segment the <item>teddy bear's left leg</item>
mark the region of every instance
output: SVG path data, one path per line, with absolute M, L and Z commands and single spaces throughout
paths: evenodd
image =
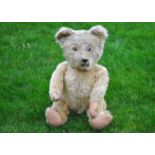
M 109 111 L 107 110 L 106 109 L 106 103 L 104 99 L 99 103 L 98 104 L 96 110 L 96 116 L 92 117 L 91 114 L 90 116 L 88 110 L 87 113 L 89 119 L 89 123 L 92 128 L 97 129 L 101 129 L 107 127 L 111 122 L 113 117 Z

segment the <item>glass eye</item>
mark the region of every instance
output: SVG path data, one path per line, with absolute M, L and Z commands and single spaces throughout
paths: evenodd
M 92 51 L 92 49 L 90 48 L 87 49 L 88 51 Z
M 77 47 L 72 47 L 73 52 L 74 51 L 77 51 Z

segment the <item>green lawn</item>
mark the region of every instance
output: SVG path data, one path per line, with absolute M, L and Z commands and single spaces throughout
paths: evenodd
M 155 132 L 155 23 L 0 23 L 0 132 Z M 87 29 L 97 24 L 103 24 L 109 31 L 109 37 L 106 42 L 104 55 L 99 63 L 104 65 L 108 68 L 110 76 L 110 83 L 109 88 L 105 97 L 107 101 L 109 110 L 111 111 L 114 117 L 112 124 L 105 129 L 98 131 L 90 128 L 85 113 L 81 115 L 71 113 L 68 122 L 63 127 L 55 128 L 46 125 L 44 114 L 45 108 L 51 104 L 48 93 L 49 83 L 50 77 L 57 64 L 64 60 L 61 50 L 58 44 L 55 43 L 54 35 L 60 27 L 65 26 L 77 29 Z

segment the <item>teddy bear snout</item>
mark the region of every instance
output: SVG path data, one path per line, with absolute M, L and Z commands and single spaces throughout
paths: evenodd
M 82 59 L 81 60 L 81 65 L 83 66 L 87 66 L 88 68 L 89 64 L 90 66 L 89 59 L 84 58 Z

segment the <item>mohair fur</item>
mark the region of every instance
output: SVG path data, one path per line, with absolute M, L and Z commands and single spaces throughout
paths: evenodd
M 53 73 L 50 81 L 49 92 L 50 97 L 53 102 L 52 107 L 46 109 L 46 119 L 48 123 L 54 126 L 59 126 L 65 123 L 69 114 L 69 111 L 72 110 L 78 113 L 81 113 L 86 110 L 89 120 L 90 125 L 94 128 L 100 129 L 105 127 L 112 121 L 112 116 L 109 111 L 106 110 L 106 103 L 104 99 L 105 94 L 109 83 L 109 78 L 107 69 L 103 66 L 96 64 L 103 54 L 104 44 L 106 39 L 108 35 L 107 31 L 104 27 L 100 26 L 95 26 L 87 30 L 75 30 L 68 28 L 61 28 L 56 34 L 56 39 L 59 44 L 63 50 L 64 56 L 66 60 L 58 65 L 56 69 Z

